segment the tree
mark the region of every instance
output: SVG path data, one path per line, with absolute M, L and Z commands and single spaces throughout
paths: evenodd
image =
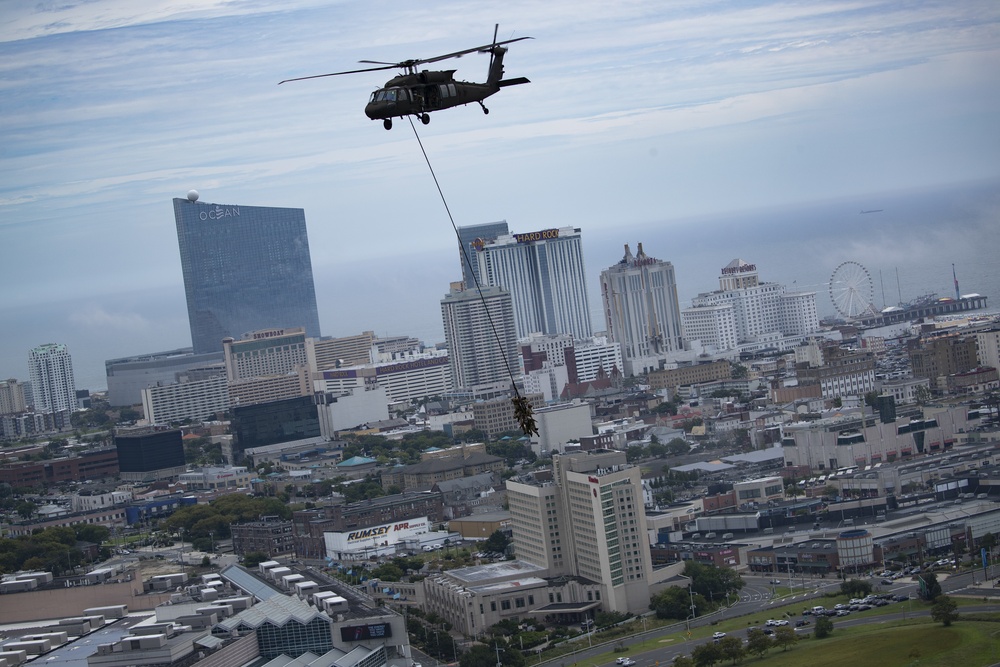
M 930 391 L 927 386 L 920 385 L 915 387 L 913 393 L 914 399 L 918 405 L 922 406 L 929 402 L 931 397 Z
M 672 586 L 665 589 L 651 598 L 650 608 L 655 610 L 658 618 L 669 619 L 687 619 L 691 613 L 691 596 L 686 588 Z M 694 595 L 693 599 L 696 609 L 706 611 L 709 602 L 699 595 Z
M 672 667 L 694 667 L 694 662 L 690 657 L 683 655 L 679 655 L 674 658 L 671 664 Z
M 110 534 L 110 530 L 104 526 L 93 524 L 86 524 L 80 523 L 73 526 L 76 536 L 80 540 L 100 544 L 108 540 Z
M 628 447 L 626 451 L 626 456 L 627 462 L 632 463 L 639 461 L 645 456 L 645 449 L 641 445 L 639 446 L 634 445 Z
M 944 595 L 939 595 L 936 599 L 931 609 L 931 616 L 934 621 L 941 622 L 944 627 L 949 626 L 958 619 L 959 615 L 957 604 L 951 597 Z
M 29 519 L 35 512 L 37 508 L 35 504 L 28 501 L 20 501 L 15 507 L 15 511 L 24 519 Z
M 670 455 L 677 456 L 689 453 L 690 451 L 690 446 L 683 438 L 672 438 L 666 445 L 667 451 Z
M 510 544 L 510 540 L 504 532 L 500 530 L 496 530 L 483 543 L 484 550 L 501 554 L 505 553 Z
M 760 628 L 752 628 L 747 635 L 747 651 L 755 655 L 759 658 L 763 657 L 769 649 L 773 646 L 773 642 L 769 636 Z
M 942 593 L 942 589 L 940 584 L 937 579 L 937 574 L 933 573 L 922 574 L 918 576 L 918 594 L 921 599 L 928 601 L 935 601 Z
M 734 593 L 740 590 L 745 585 L 740 575 L 734 570 L 727 568 L 720 568 L 700 564 L 693 561 L 686 561 L 683 574 L 691 579 L 694 592 L 713 602 L 725 600 L 727 593 Z
M 494 667 L 496 663 L 496 654 L 495 649 L 480 644 L 476 644 L 468 651 L 462 654 L 459 660 L 459 667 Z
M 400 581 L 404 575 L 404 571 L 397 565 L 390 562 L 382 565 L 372 571 L 372 577 L 383 581 L 396 582 Z
M 814 633 L 814 637 L 818 639 L 822 639 L 831 635 L 834 629 L 834 625 L 831 619 L 825 616 L 821 616 L 816 619 Z
M 775 629 L 774 642 L 776 646 L 781 647 L 784 652 L 788 647 L 794 645 L 798 639 L 792 627 L 781 626 Z
M 872 585 L 866 581 L 856 579 L 852 579 L 841 583 L 840 588 L 842 594 L 854 598 L 860 598 L 866 596 L 872 592 Z
M 265 553 L 260 551 L 253 551 L 246 554 L 243 559 L 243 565 L 247 568 L 255 568 L 262 562 L 269 560 L 269 556 Z
M 727 636 L 719 640 L 718 644 L 723 660 L 731 660 L 734 665 L 742 661 L 746 656 L 747 651 L 744 647 L 741 639 L 734 636 Z
M 864 403 L 873 409 L 877 409 L 878 396 L 878 392 L 874 391 L 865 392 L 864 397 Z
M 718 644 L 714 642 L 709 642 L 698 646 L 692 651 L 692 659 L 697 667 L 711 667 L 723 659 L 722 650 Z

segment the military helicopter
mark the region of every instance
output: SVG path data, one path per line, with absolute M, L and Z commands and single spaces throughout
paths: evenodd
M 496 42 L 497 25 L 492 43 L 426 59 L 416 59 L 393 63 L 365 60 L 358 62 L 382 66 L 284 80 L 279 83 L 341 75 L 400 68 L 406 72 L 391 79 L 382 87 L 373 92 L 364 112 L 371 120 L 382 119 L 385 130 L 391 130 L 393 117 L 418 116 L 425 126 L 431 121 L 428 113 L 475 102 L 481 106 L 485 115 L 490 112 L 483 103 L 484 99 L 509 86 L 529 83 L 528 78 L 503 79 L 503 59 L 507 49 L 504 45 L 532 38 L 523 37 Z M 435 71 L 417 70 L 418 66 L 462 56 L 474 52 L 489 53 L 491 57 L 486 83 L 455 81 L 454 76 L 455 70 Z

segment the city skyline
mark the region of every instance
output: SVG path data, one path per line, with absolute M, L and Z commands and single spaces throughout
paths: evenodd
M 772 3 L 687 3 L 668 6 L 490 3 L 468 7 L 447 1 L 407 11 L 381 4 L 352 7 L 298 1 L 274 13 L 249 4 L 164 2 L 142 8 L 106 1 L 39 10 L 34 3 L 10 3 L 0 34 L 8 92 L 0 116 L 8 141 L 0 162 L 0 235 L 14 253 L 6 268 L 0 309 L 16 322 L 0 340 L 0 373 L 24 378 L 26 350 L 47 340 L 66 342 L 81 366 L 99 368 L 106 359 L 186 346 L 181 275 L 167 201 L 195 188 L 209 201 L 303 207 L 308 213 L 322 329 L 341 336 L 367 329 L 441 339 L 434 311 L 449 282 L 461 278 L 452 231 L 407 122 L 386 133 L 360 111 L 372 88 L 387 78 L 378 73 L 276 86 L 283 78 L 348 68 L 358 59 L 425 57 L 487 42 L 497 21 L 503 38 L 533 36 L 512 46 L 505 63 L 508 74 L 533 80 L 491 98 L 488 118 L 475 105 L 436 114 L 419 131 L 459 226 L 506 219 L 517 230 L 580 226 L 594 245 L 585 247 L 592 312 L 595 277 L 628 242 L 646 241 L 648 251 L 676 265 L 682 302 L 712 285 L 686 257 L 705 257 L 704 243 L 716 243 L 711 274 L 736 256 L 762 265 L 762 277 L 774 282 L 820 284 L 839 261 L 857 258 L 874 271 L 896 267 L 928 273 L 918 289 L 947 287 L 947 264 L 959 261 L 959 279 L 972 289 L 1000 299 L 963 264 L 975 237 L 984 245 L 997 198 L 976 209 L 957 206 L 920 240 L 889 233 L 905 227 L 905 216 L 885 205 L 883 193 L 924 192 L 958 183 L 995 181 L 1000 175 L 996 62 L 1000 8 L 992 2 L 818 4 L 796 7 Z M 866 221 L 867 240 L 852 228 L 841 234 L 839 259 L 823 244 L 820 276 L 791 272 L 731 245 L 736 234 L 710 234 L 683 247 L 651 242 L 650 228 L 673 240 L 705 217 L 729 215 L 733 226 L 748 218 L 738 211 L 785 210 L 823 200 L 839 210 L 844 226 L 856 225 L 858 210 L 887 209 Z M 483 80 L 488 60 L 473 54 L 453 63 L 459 79 Z M 820 219 L 804 219 L 787 237 L 813 243 L 828 231 Z M 930 249 L 940 253 L 944 267 L 927 267 Z M 37 67 L 48 67 L 44 86 L 37 85 Z M 445 268 L 430 265 L 448 254 Z

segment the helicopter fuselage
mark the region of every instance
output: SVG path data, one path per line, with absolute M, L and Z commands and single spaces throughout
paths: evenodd
M 365 109 L 366 116 L 373 120 L 383 120 L 389 118 L 423 114 L 466 104 L 480 102 L 500 90 L 500 86 L 486 83 L 455 81 L 452 71 L 426 71 L 415 74 L 407 74 L 394 77 L 382 87 L 373 92 Z

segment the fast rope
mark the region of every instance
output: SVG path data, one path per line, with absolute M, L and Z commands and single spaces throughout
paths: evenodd
M 473 277 L 476 289 L 485 312 L 499 351 L 511 381 L 514 397 L 511 399 L 518 422 L 525 435 L 539 434 L 531 405 L 527 398 L 520 395 L 509 361 L 483 293 L 478 277 L 473 272 Z M 442 189 L 418 133 L 412 117 L 407 116 L 409 122 L 454 231 L 466 263 L 471 266 L 471 259 L 468 253 L 468 249 L 462 243 L 457 227 Z

